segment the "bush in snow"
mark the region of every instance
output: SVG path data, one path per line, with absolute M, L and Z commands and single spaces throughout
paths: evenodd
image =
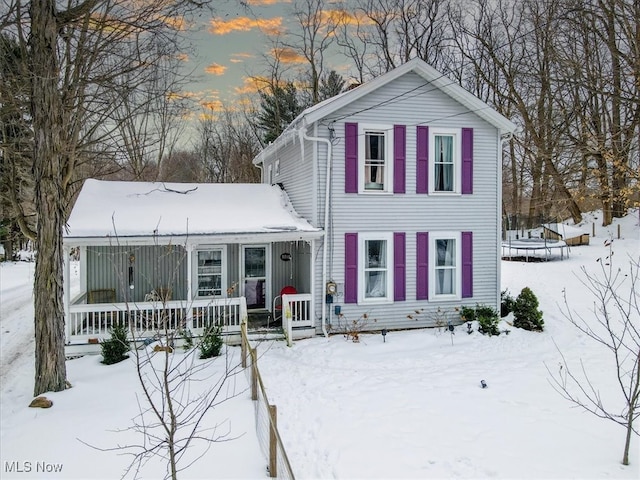
M 119 322 L 110 330 L 111 338 L 101 342 L 101 351 L 103 358 L 102 363 L 108 365 L 114 364 L 120 362 L 128 357 L 127 353 L 130 349 L 127 337 L 127 327 L 121 322 Z
M 513 311 L 515 303 L 515 299 L 512 297 L 507 289 L 501 292 L 501 307 L 500 316 L 503 318 Z
M 476 307 L 475 314 L 479 324 L 479 329 L 480 333 L 486 334 L 491 336 L 500 334 L 498 327 L 499 319 L 498 314 L 496 310 L 489 306 L 480 306 L 480 305 Z
M 537 298 L 530 288 L 525 287 L 517 297 L 514 306 L 514 326 L 520 328 L 531 331 L 542 331 L 544 327 L 543 315 L 542 311 L 538 310 L 539 303 Z
M 200 359 L 207 359 L 219 356 L 223 345 L 223 339 L 221 333 L 222 329 L 221 326 L 215 325 L 210 325 L 205 330 L 199 346 L 200 352 Z

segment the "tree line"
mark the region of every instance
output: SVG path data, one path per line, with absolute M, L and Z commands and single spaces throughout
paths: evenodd
M 532 218 L 571 217 L 579 223 L 583 211 L 602 208 L 604 226 L 638 203 L 640 124 L 640 0 L 295 0 L 291 4 L 289 29 L 266 39 L 267 46 L 253 73 L 259 91 L 245 101 L 224 105 L 222 109 L 197 108 L 185 91 L 191 72 L 185 72 L 182 57 L 190 52 L 186 31 L 203 10 L 212 13 L 216 3 L 206 0 L 131 2 L 127 0 L 5 1 L 0 8 L 0 227 L 3 239 L 31 239 L 39 253 L 35 271 L 36 353 L 36 393 L 65 388 L 62 295 L 62 232 L 82 180 L 89 177 L 156 181 L 259 182 L 259 172 L 250 163 L 260 149 L 275 139 L 302 110 L 384 73 L 417 56 L 515 122 L 520 128 L 505 144 L 503 159 L 503 212 Z M 191 144 L 182 141 L 191 129 Z M 250 14 L 250 6 L 236 2 Z

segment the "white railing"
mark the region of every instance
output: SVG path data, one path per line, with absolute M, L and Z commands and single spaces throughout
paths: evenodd
M 300 327 L 314 327 L 313 316 L 311 305 L 312 294 L 282 294 L 282 307 L 283 329 L 289 345 L 291 345 L 293 328 Z
M 122 321 L 129 329 L 132 339 L 146 338 L 154 335 L 160 331 L 170 330 L 189 329 L 193 335 L 198 336 L 202 334 L 205 327 L 214 323 L 223 326 L 223 333 L 239 332 L 242 320 L 247 314 L 245 297 L 236 297 L 224 299 L 202 299 L 190 301 L 149 302 L 106 304 L 70 304 L 66 327 L 66 344 L 88 343 L 110 337 L 110 327 Z

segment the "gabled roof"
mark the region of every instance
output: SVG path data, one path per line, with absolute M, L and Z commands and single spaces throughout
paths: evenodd
M 427 82 L 437 88 L 498 129 L 502 133 L 513 133 L 518 126 L 481 100 L 419 58 L 414 58 L 398 67 L 355 88 L 335 96 L 308 108 L 301 112 L 277 139 L 263 150 L 254 160 L 254 164 L 262 163 L 262 158 L 282 139 L 288 138 L 297 132 L 300 128 L 304 128 L 330 115 L 338 110 L 406 74 L 412 72 L 420 76 Z
M 71 213 L 64 239 L 68 244 L 71 239 L 173 236 L 251 234 L 265 234 L 282 233 L 293 236 L 299 233 L 318 237 L 322 231 L 312 226 L 295 212 L 285 192 L 280 187 L 263 184 L 152 183 L 148 182 L 104 181 L 89 179 L 84 184 Z

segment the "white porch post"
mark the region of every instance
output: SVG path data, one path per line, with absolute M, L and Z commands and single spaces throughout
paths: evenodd
M 65 324 L 65 345 L 69 342 L 71 334 L 71 325 L 69 312 L 70 304 L 70 251 L 69 247 L 63 246 L 63 304 Z
M 309 257 L 311 264 L 310 268 L 311 282 L 311 294 L 310 308 L 311 324 L 315 329 L 315 310 L 316 288 L 315 263 L 314 256 L 316 242 L 313 238 L 310 245 L 311 251 Z
M 194 327 L 192 323 L 193 323 L 193 309 L 190 307 L 193 301 L 193 293 L 192 282 L 193 278 L 192 269 L 192 255 L 194 248 L 193 244 L 186 245 L 187 261 L 187 284 L 186 317 L 186 323 L 192 331 Z
M 87 294 L 87 248 L 87 246 L 80 247 L 80 253 L 79 251 L 80 259 L 79 269 L 80 281 L 80 293 Z

